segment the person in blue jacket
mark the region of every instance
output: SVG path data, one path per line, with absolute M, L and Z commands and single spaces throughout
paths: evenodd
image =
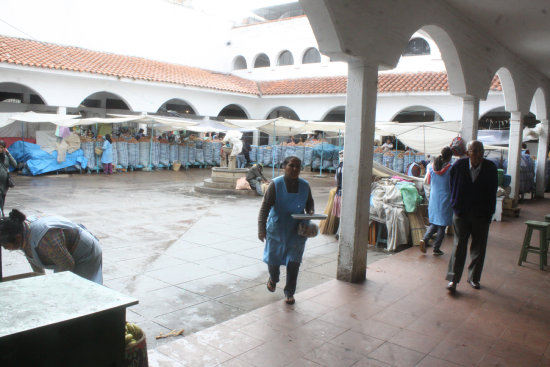
M 113 172 L 112 162 L 113 162 L 112 140 L 111 139 L 110 134 L 106 134 L 104 138 L 104 142 L 102 148 L 103 152 L 101 158 L 101 162 L 103 165 L 103 170 L 105 174 L 112 174 Z
M 294 295 L 296 288 L 298 273 L 305 247 L 306 237 L 298 235 L 298 225 L 300 221 L 292 218 L 292 214 L 314 214 L 314 203 L 309 184 L 306 180 L 299 178 L 301 167 L 301 161 L 297 156 L 286 157 L 283 163 L 284 175 L 273 179 L 266 192 L 261 207 L 258 220 L 258 237 L 263 243 L 265 239 L 265 244 L 263 260 L 268 265 L 269 277 L 266 288 L 273 293 L 279 280 L 281 264 L 286 266 L 287 276 L 284 291 L 286 304 L 295 304 Z
M 450 147 L 444 147 L 441 152 L 441 155 L 436 158 L 433 164 L 428 165 L 426 175 L 424 179 L 424 184 L 430 186 L 430 193 L 428 209 L 430 225 L 423 238 L 420 242 L 420 249 L 424 254 L 426 251 L 426 247 L 433 234 L 437 232 L 436 238 L 433 244 L 433 256 L 439 256 L 444 254 L 440 249 L 444 236 L 446 226 L 452 225 L 452 218 L 453 214 L 450 199 L 450 174 L 452 151 Z

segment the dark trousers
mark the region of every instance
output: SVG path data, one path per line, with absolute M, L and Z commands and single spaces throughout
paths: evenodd
M 468 279 L 475 282 L 479 282 L 480 280 L 485 258 L 490 221 L 485 217 L 472 216 L 462 217 L 457 217 L 456 214 L 453 218 L 453 225 L 455 233 L 453 251 L 449 263 L 446 280 L 458 283 L 461 278 L 466 259 L 468 241 L 471 236 L 470 255 L 471 262 L 468 268 L 469 272 Z
M 430 225 L 423 238 L 424 241 L 427 245 L 433 234 L 437 232 L 436 238 L 433 244 L 434 248 L 434 250 L 440 248 L 445 234 L 445 226 L 441 226 L 434 224 L 430 224 Z
M 286 268 L 287 272 L 286 280 L 286 284 L 284 290 L 285 297 L 289 297 L 294 295 L 296 288 L 297 280 L 300 264 L 296 262 L 289 262 Z M 268 269 L 271 280 L 275 283 L 278 283 L 280 278 L 280 266 L 276 265 L 272 265 L 268 264 Z

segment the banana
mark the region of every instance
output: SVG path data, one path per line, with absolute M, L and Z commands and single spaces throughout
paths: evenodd
M 126 334 L 125 337 L 125 344 L 128 345 L 134 337 L 132 334 Z

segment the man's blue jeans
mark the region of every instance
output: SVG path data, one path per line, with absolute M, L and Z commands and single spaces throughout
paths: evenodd
M 248 180 L 248 181 L 250 185 L 253 190 L 255 189 L 257 193 L 259 196 L 263 196 L 263 194 L 261 186 L 261 181 L 260 181 L 256 179 L 250 179 L 252 180 Z
M 246 166 L 246 159 L 244 155 L 245 154 L 239 154 L 236 156 L 237 164 L 237 168 L 245 168 Z
M 435 249 L 439 249 L 441 245 L 444 238 L 445 232 L 445 226 L 441 226 L 434 224 L 430 224 L 430 225 L 423 238 L 424 241 L 427 245 L 433 234 L 437 232 L 436 238 L 433 244 L 434 248 Z

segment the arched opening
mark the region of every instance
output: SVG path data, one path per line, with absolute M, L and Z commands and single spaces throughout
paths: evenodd
M 262 53 L 257 56 L 254 63 L 254 68 L 270 67 L 270 61 L 268 56 L 264 53 Z
M 322 121 L 329 122 L 345 122 L 345 106 L 339 106 L 330 110 L 325 116 Z
M 44 105 L 45 103 L 43 99 L 37 92 L 30 88 L 24 85 L 16 83 L 7 82 L 5 83 L 0 83 L 0 102 L 9 103 L 22 103 L 29 104 Z
M 247 119 L 248 117 L 245 111 L 239 106 L 234 104 L 230 104 L 223 108 L 219 113 L 217 117 L 217 118 L 221 120 L 226 119 Z
M 307 49 L 303 56 L 302 63 L 302 64 L 315 63 L 320 63 L 321 59 L 320 53 L 319 52 L 316 48 L 312 47 L 312 48 Z
M 195 111 L 190 104 L 183 100 L 179 99 L 171 99 L 166 102 L 157 110 L 157 114 L 161 115 L 179 117 L 185 117 L 189 115 L 196 115 Z
M 289 108 L 284 106 L 282 107 L 278 107 L 273 110 L 268 114 L 267 119 L 274 119 L 280 117 L 281 117 L 293 120 L 300 120 L 296 112 Z
M 438 113 L 432 109 L 428 107 L 422 106 L 412 106 L 401 110 L 391 121 L 403 123 L 414 122 L 424 122 L 439 121 L 443 121 L 442 117 Z
M 247 64 L 246 60 L 243 56 L 239 56 L 235 58 L 233 65 L 233 70 L 246 70 L 247 68 Z
M 119 96 L 109 92 L 102 91 L 102 92 L 93 93 L 87 97 L 80 103 L 80 107 L 92 108 L 99 108 L 109 110 L 130 110 L 128 104 Z
M 411 39 L 407 45 L 403 53 L 403 56 L 411 56 L 430 55 L 431 51 L 428 43 L 425 39 L 418 37 Z
M 279 55 L 277 63 L 278 66 L 291 65 L 295 64 L 294 63 L 294 61 L 293 56 L 291 52 L 287 50 L 285 50 Z

